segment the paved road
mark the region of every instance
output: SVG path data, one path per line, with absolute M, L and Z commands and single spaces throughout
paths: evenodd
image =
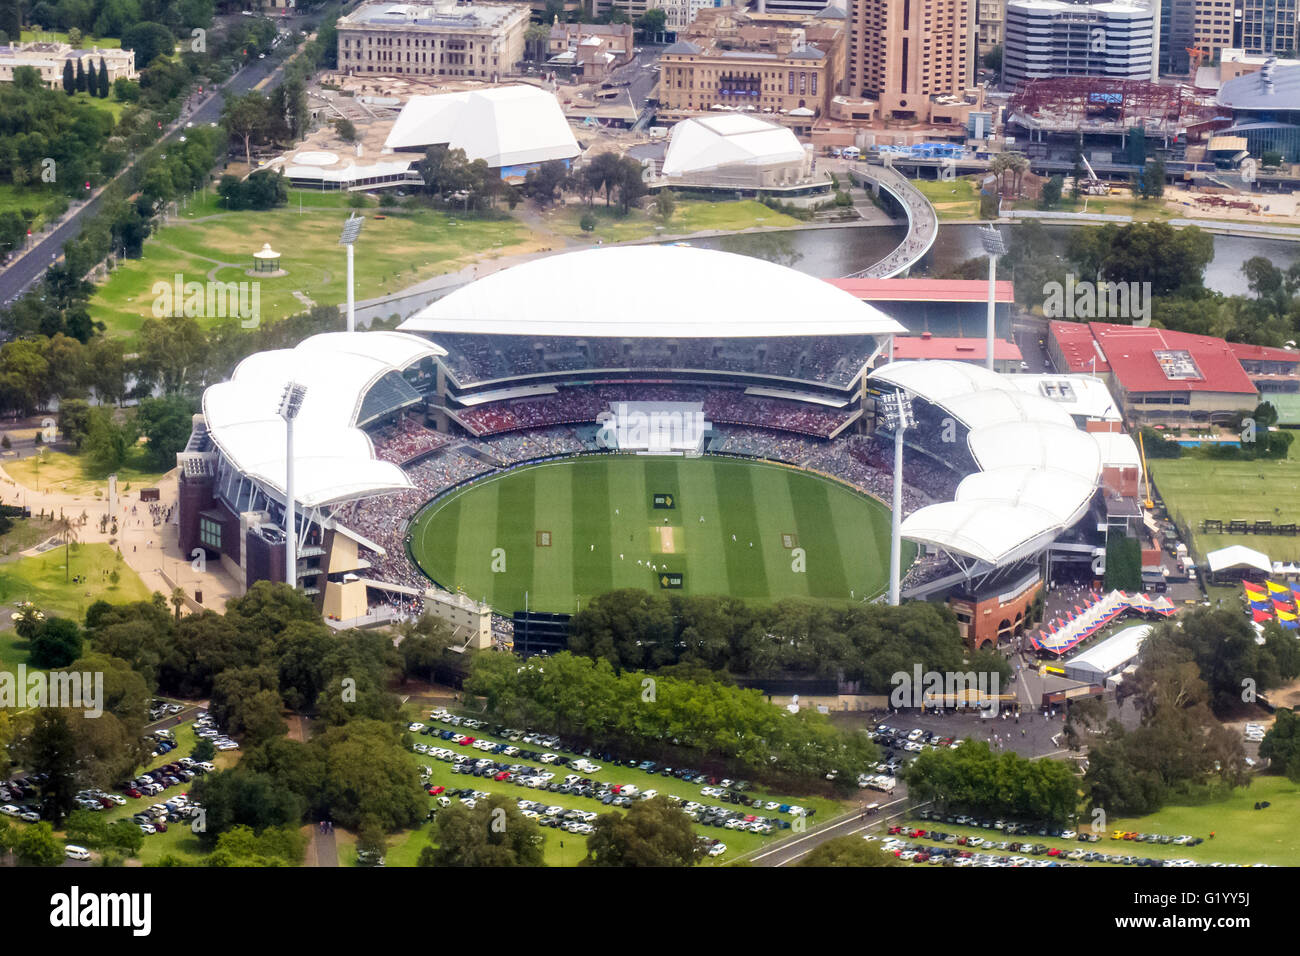
M 27 291 L 62 253 L 65 244 L 79 234 L 88 216 L 93 216 L 100 206 L 100 196 L 96 195 L 93 199 L 83 204 L 51 232 L 39 240 L 26 254 L 0 273 L 0 303 L 7 305 Z M 174 140 L 183 133 L 187 123 L 198 125 L 218 121 L 224 104 L 224 94 L 242 95 L 267 80 L 266 90 L 273 88 L 282 76 L 280 60 L 269 57 L 264 60 L 255 60 L 240 70 L 220 89 L 211 93 L 191 114 L 181 116 L 165 133 L 162 142 Z M 308 31 L 312 28 L 305 19 L 294 26 Z

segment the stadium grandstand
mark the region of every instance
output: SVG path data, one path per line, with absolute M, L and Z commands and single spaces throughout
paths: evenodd
M 411 550 L 414 518 L 435 503 L 521 466 L 602 453 L 663 454 L 651 440 L 606 436 L 609 417 L 627 407 L 690 413 L 701 433 L 671 445 L 672 452 L 775 462 L 822 475 L 882 504 L 892 492 L 893 437 L 877 423 L 877 400 L 885 390 L 904 389 L 912 396 L 918 425 L 906 433 L 902 533 L 924 551 L 903 582 L 908 597 L 948 597 L 973 647 L 1023 634 L 1025 611 L 1041 589 L 1041 559 L 1092 566 L 1104 548 L 1091 515 L 1105 523 L 1112 499 L 1134 499 L 1141 469 L 1103 382 L 1085 375 L 1006 375 L 956 361 L 888 361 L 903 325 L 848 291 L 774 263 L 713 250 L 668 246 L 633 246 L 559 254 L 512 267 L 458 289 L 408 319 L 394 332 L 329 333 L 308 338 L 295 348 L 255 354 L 239 365 L 230 381 L 208 388 L 188 446 L 181 454 L 180 543 L 219 560 L 241 586 L 282 578 L 286 532 L 299 540 L 297 582 L 333 621 L 345 625 L 431 610 L 462 626 L 467 640 L 510 642 L 512 607 L 471 601 L 453 580 L 435 582 Z M 295 433 L 297 527 L 284 528 L 285 434 L 278 398 L 289 381 L 308 390 Z M 656 276 L 674 276 L 672 292 L 657 290 Z

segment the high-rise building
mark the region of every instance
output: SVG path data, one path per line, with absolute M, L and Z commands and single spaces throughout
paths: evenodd
M 1158 67 L 1160 72 L 1184 75 L 1189 71 L 1189 56 L 1188 49 L 1194 46 L 1196 35 L 1197 0 L 1159 0 Z
M 977 0 L 977 52 L 981 58 L 994 47 L 1002 43 L 1006 0 Z
M 1233 29 L 1234 25 L 1234 0 L 1196 0 L 1195 7 L 1194 41 L 1191 45 L 1201 50 L 1205 55 L 1205 63 L 1219 55 L 1222 50 L 1234 47 Z
M 1241 45 L 1247 54 L 1268 55 L 1290 53 L 1296 49 L 1297 20 L 1297 0 L 1242 0 L 1242 28 Z
M 850 16 L 849 85 L 851 95 L 879 102 L 878 117 L 886 121 L 927 120 L 931 96 L 962 96 L 972 85 L 976 37 L 975 0 L 853 0 Z
M 1005 87 L 1012 89 L 1033 78 L 1064 76 L 1093 76 L 1126 79 L 1151 79 L 1154 51 L 1154 16 L 1151 7 L 1123 0 L 1098 3 L 1065 3 L 1058 0 L 1009 0 L 1006 10 L 1005 39 L 1002 80 Z

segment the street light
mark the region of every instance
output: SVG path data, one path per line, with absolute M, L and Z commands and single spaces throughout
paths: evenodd
M 900 602 L 902 485 L 903 455 L 903 438 L 906 428 L 915 426 L 915 421 L 910 394 L 902 390 L 880 395 L 877 401 L 886 424 L 894 433 L 895 447 L 893 481 L 893 502 L 891 522 L 890 572 L 888 601 L 890 605 L 897 606 Z
M 986 368 L 994 370 L 995 310 L 995 282 L 997 257 L 1006 253 L 1006 245 L 1000 233 L 993 225 L 979 228 L 979 235 L 985 251 L 989 258 L 989 274 L 986 344 Z
M 293 424 L 301 409 L 306 393 L 305 386 L 289 381 L 283 391 L 278 412 L 286 424 L 286 481 L 285 492 L 286 580 L 290 587 L 297 588 L 296 564 L 296 525 L 294 491 L 294 469 Z
M 345 246 L 347 257 L 347 331 L 351 332 L 355 331 L 354 276 L 354 245 L 358 238 L 365 218 L 352 213 L 345 222 L 338 243 Z

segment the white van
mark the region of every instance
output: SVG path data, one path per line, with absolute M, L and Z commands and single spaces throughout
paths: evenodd
M 862 152 L 855 146 L 844 147 L 842 152 L 842 156 L 847 159 L 858 159 Z
M 83 847 L 75 845 L 67 845 L 65 848 L 65 854 L 70 860 L 85 861 L 90 859 L 90 851 Z

